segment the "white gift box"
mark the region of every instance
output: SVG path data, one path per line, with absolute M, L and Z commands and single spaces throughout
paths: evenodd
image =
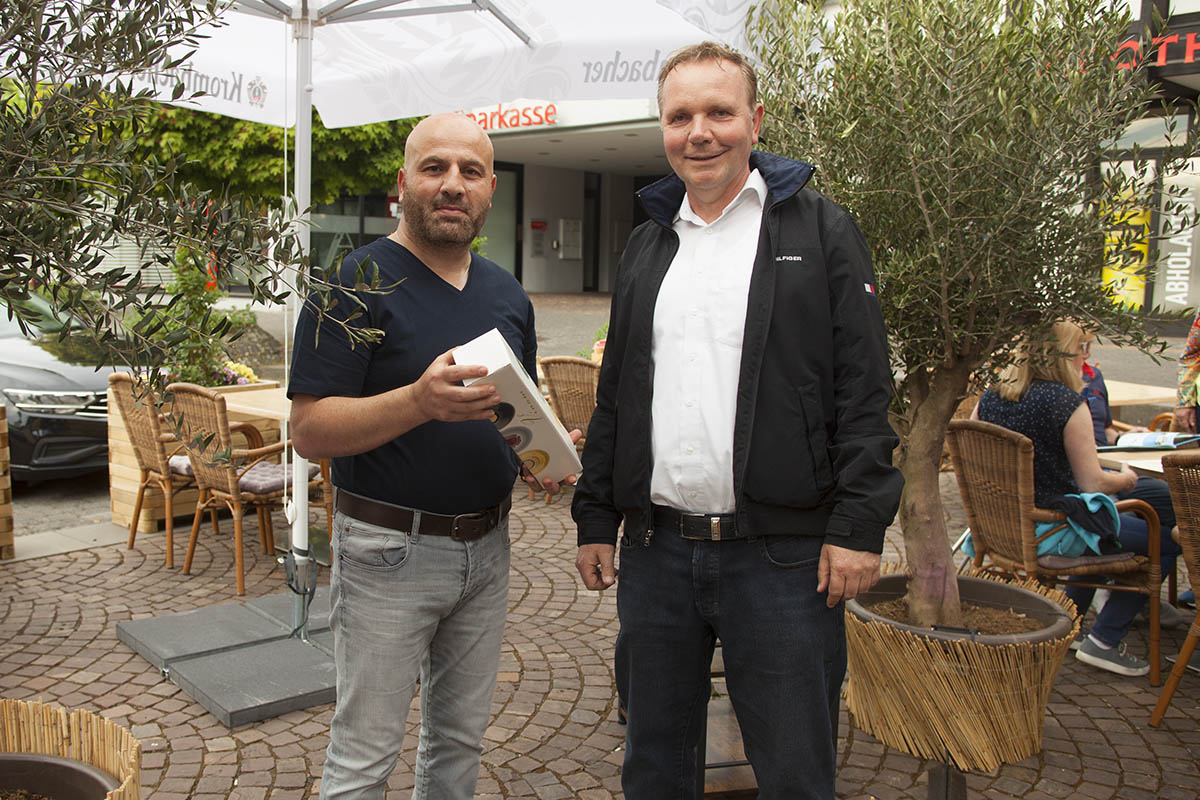
M 488 370 L 488 375 L 464 381 L 467 386 L 482 381 L 495 385 L 501 400 L 494 410 L 496 426 L 530 471 L 540 479 L 560 480 L 580 472 L 581 466 L 576 449 L 568 433 L 557 419 L 536 385 L 499 331 L 495 328 L 455 349 L 453 355 L 456 364 L 485 366 Z

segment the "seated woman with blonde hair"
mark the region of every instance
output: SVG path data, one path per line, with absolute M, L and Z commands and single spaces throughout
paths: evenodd
M 1055 322 L 1052 341 L 1022 343 L 994 388 L 984 392 L 972 416 L 1023 434 L 1033 442 L 1035 504 L 1042 508 L 1054 508 L 1064 496 L 1083 492 L 1113 494 L 1132 490 L 1138 477 L 1126 464 L 1117 473 L 1100 467 L 1089 406 L 1081 395 L 1085 343 L 1091 337 L 1074 322 Z M 1138 677 L 1150 671 L 1148 661 L 1127 652 L 1123 639 L 1148 597 L 1133 592 L 1113 592 L 1075 654 L 1078 660 L 1118 674 Z M 1117 536 L 1123 551 L 1147 555 L 1149 532 L 1145 521 L 1132 514 L 1121 514 Z M 1091 603 L 1094 590 L 1068 584 L 1067 593 L 1083 616 Z M 1181 549 L 1168 536 L 1160 543 L 1164 576 Z

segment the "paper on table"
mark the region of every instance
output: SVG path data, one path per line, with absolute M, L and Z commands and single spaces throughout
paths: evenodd
M 1152 431 L 1150 432 L 1128 432 L 1120 435 L 1115 445 L 1101 446 L 1098 450 L 1148 450 L 1175 449 L 1200 445 L 1200 435 L 1178 432 Z

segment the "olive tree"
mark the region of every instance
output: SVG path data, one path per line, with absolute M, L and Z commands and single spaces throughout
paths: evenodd
M 247 279 L 255 301 L 279 302 L 286 293 L 285 273 L 302 262 L 289 221 L 279 212 L 263 212 L 261 201 L 246 202 L 222 189 L 196 189 L 181 179 L 183 162 L 172 156 L 157 157 L 141 142 L 148 118 L 159 110 L 145 91 L 133 91 L 129 76 L 142 71 L 171 69 L 183 61 L 172 56 L 196 42 L 199 27 L 220 20 L 221 3 L 184 0 L 10 0 L 0 5 L 0 142 L 0 301 L 22 324 L 36 323 L 30 293 L 44 294 L 55 310 L 84 322 L 110 361 L 132 365 L 155 377 L 175 343 L 193 335 L 231 336 L 228 320 L 204 317 L 196 328 L 173 315 L 174 298 L 142 277 L 156 264 L 192 262 L 199 270 L 216 263 L 220 280 Z M 122 240 L 136 242 L 143 257 L 131 267 L 109 267 L 104 256 Z
M 878 275 L 880 300 L 890 334 L 894 389 L 892 422 L 902 442 L 896 459 L 906 481 L 899 513 L 912 580 L 907 602 L 915 617 L 926 624 L 958 621 L 958 594 L 938 485 L 946 427 L 962 397 L 1002 365 L 1019 335 L 1043 335 L 1057 318 L 1075 317 L 1116 343 L 1159 353 L 1165 345 L 1146 332 L 1145 317 L 1122 307 L 1100 277 L 1103 264 L 1118 261 L 1135 269 L 1145 230 L 1127 222 L 1138 211 L 1159 202 L 1176 229 L 1195 222 L 1169 181 L 1196 151 L 1194 136 L 1182 130 L 1156 170 L 1136 147 L 1121 165 L 1113 158 L 1118 139 L 1130 123 L 1154 109 L 1154 93 L 1141 64 L 1113 57 L 1128 28 L 1127 14 L 1104 0 L 848 0 L 834 12 L 824 12 L 821 3 L 769 0 L 749 27 L 768 116 L 763 133 L 767 148 L 816 164 L 815 186 L 849 209 L 864 230 Z

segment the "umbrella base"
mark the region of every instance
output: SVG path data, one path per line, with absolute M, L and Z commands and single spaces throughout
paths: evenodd
M 118 638 L 149 661 L 182 690 L 230 728 L 335 700 L 335 672 L 332 655 L 332 634 L 328 626 L 329 595 L 326 586 L 318 589 L 309 611 L 309 643 L 292 638 L 294 595 L 289 591 L 241 602 L 232 602 L 191 611 L 119 623 L 117 629 Z

